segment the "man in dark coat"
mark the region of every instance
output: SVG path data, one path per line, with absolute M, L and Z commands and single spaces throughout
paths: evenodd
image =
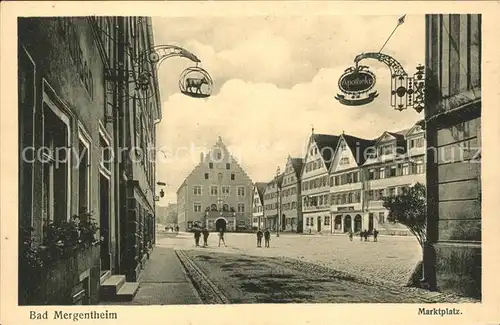
M 369 234 L 367 230 L 365 228 L 364 233 L 364 237 L 366 242 L 368 240 L 368 236 Z
M 256 234 L 257 238 L 257 247 L 261 247 L 262 240 L 263 234 L 263 232 L 259 229 Z
M 203 235 L 204 245 L 205 247 L 208 246 L 208 242 L 209 232 L 207 228 L 204 228 L 203 231 Z
M 270 240 L 271 235 L 268 229 L 266 229 L 264 233 L 265 245 L 266 248 L 269 248 Z
M 226 248 L 227 247 L 226 242 L 225 244 L 224 233 L 224 229 L 220 229 L 219 232 L 219 246 L 220 248 L 221 240 Z
M 201 230 L 197 227 L 196 227 L 193 229 L 194 233 L 195 243 L 196 247 L 199 247 L 199 242 L 201 235 Z
M 373 230 L 374 242 L 377 242 L 377 237 L 379 232 L 375 229 Z

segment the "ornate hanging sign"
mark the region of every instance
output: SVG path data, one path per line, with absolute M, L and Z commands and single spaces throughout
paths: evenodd
M 335 98 L 341 103 L 348 106 L 358 106 L 367 104 L 373 101 L 378 95 L 377 91 L 369 92 L 374 88 L 376 81 L 375 75 L 370 71 L 369 71 L 367 66 L 357 66 L 346 69 L 339 79 L 338 86 L 342 94 L 337 94 Z
M 343 104 L 350 106 L 367 104 L 373 101 L 378 95 L 375 91 L 363 97 L 360 95 L 369 91 L 374 87 L 367 87 L 370 83 L 370 79 L 364 76 L 369 72 L 366 66 L 358 66 L 360 61 L 366 59 L 374 59 L 386 64 L 389 68 L 391 73 L 391 106 L 395 109 L 401 111 L 409 107 L 413 107 L 419 114 L 424 108 L 425 68 L 421 65 L 417 66 L 417 71 L 413 76 L 409 76 L 398 61 L 388 55 L 378 52 L 360 53 L 354 60 L 356 66 L 349 68 L 341 77 L 339 81 L 339 88 L 345 94 L 334 97 Z

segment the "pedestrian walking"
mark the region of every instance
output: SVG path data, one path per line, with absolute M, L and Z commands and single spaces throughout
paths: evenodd
M 224 235 L 224 230 L 222 229 L 220 229 L 219 234 L 219 245 L 218 245 L 220 248 L 221 242 L 221 240 L 226 248 L 227 246 L 225 242 Z
M 364 231 L 360 231 L 359 236 L 360 234 L 360 241 L 362 241 L 364 237 Z
M 353 241 L 353 234 L 352 230 L 349 230 L 349 235 L 348 233 L 350 241 Z
M 178 234 L 179 231 L 179 226 L 177 225 L 175 229 Z
M 373 234 L 374 238 L 374 242 L 377 242 L 377 237 L 379 232 L 375 229 L 374 228 Z
M 269 248 L 270 240 L 271 235 L 268 229 L 266 229 L 264 233 L 265 245 L 266 248 Z
M 204 247 L 207 247 L 208 246 L 208 242 L 209 232 L 207 228 L 204 228 L 203 233 Z
M 195 227 L 197 228 L 194 228 L 194 232 L 195 244 L 196 247 L 199 247 L 199 241 L 201 236 L 201 232 L 199 228 Z
M 257 238 L 257 247 L 261 247 L 262 240 L 263 234 L 263 232 L 259 229 L 256 234 Z
M 365 228 L 364 233 L 364 238 L 366 242 L 368 239 L 368 232 Z

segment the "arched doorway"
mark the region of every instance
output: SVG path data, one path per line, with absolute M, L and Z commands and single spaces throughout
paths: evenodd
M 218 232 L 222 230 L 222 231 L 226 231 L 227 225 L 227 220 L 225 218 L 219 217 L 221 218 L 216 219 L 215 224 L 216 231 Z
M 360 215 L 356 215 L 354 221 L 354 232 L 358 232 L 362 230 L 362 217 Z
M 337 231 L 342 232 L 342 215 L 338 215 L 335 217 L 334 224 L 334 229 Z
M 348 216 L 345 216 L 344 221 L 344 232 L 347 232 L 352 229 L 352 221 L 350 215 L 346 215 Z

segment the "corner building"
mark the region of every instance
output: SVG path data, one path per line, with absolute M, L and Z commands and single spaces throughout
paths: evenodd
M 183 182 L 177 192 L 178 214 L 178 221 L 180 229 L 188 232 L 195 225 L 206 227 L 211 231 L 223 229 L 230 231 L 250 229 L 252 218 L 252 207 L 254 188 L 251 179 L 230 153 L 220 137 L 217 142 L 207 154 L 201 154 L 200 161 Z

